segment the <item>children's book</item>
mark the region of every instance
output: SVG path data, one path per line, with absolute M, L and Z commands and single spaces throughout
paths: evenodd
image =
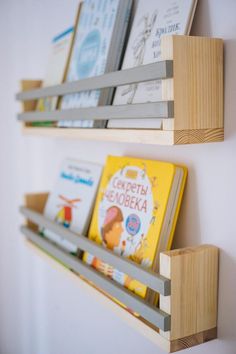
M 88 236 L 92 240 L 122 256 L 126 257 L 147 268 L 158 271 L 159 263 L 159 255 L 161 251 L 169 250 L 171 246 L 184 188 L 187 172 L 187 168 L 167 162 L 155 161 L 134 158 L 109 156 L 104 169 L 99 188 Z M 96 269 L 124 286 L 154 305 L 156 298 L 155 293 L 142 284 L 90 254 L 85 252 L 82 259 Z
M 132 0 L 84 0 L 81 10 L 77 27 L 75 30 L 75 37 L 68 71 L 66 81 L 74 81 L 104 74 L 106 72 L 117 70 L 119 67 L 128 24 L 131 10 Z M 103 90 L 94 90 L 75 94 L 65 95 L 61 101 L 61 109 L 77 108 L 82 107 L 93 107 L 99 105 L 111 104 L 113 89 L 105 89 Z M 74 127 L 105 127 L 106 121 L 81 121 L 65 121 L 59 122 L 59 126 L 63 127 L 67 126 Z
M 100 165 L 88 162 L 66 159 L 62 165 L 54 189 L 49 195 L 44 211 L 44 214 L 47 218 L 56 222 L 76 233 L 86 235 L 87 233 L 93 209 L 93 205 L 94 203 L 102 169 Z M 64 248 L 69 251 L 75 253 L 77 252 L 77 247 L 53 232 L 47 229 L 40 230 L 43 235 Z
M 134 16 L 133 22 L 122 66 L 122 69 L 130 68 L 156 62 L 161 60 L 161 38 L 166 35 L 172 35 L 176 34 L 183 35 L 187 35 L 190 31 L 195 10 L 197 4 L 197 0 L 139 0 Z M 162 100 L 161 87 L 161 80 L 154 81 L 137 84 L 133 84 L 126 86 L 119 86 L 116 90 L 113 102 L 114 105 L 132 104 L 139 103 L 156 102 Z M 154 128 L 161 129 L 162 119 L 138 119 L 136 120 L 130 119 L 120 120 L 109 120 L 108 125 L 109 128 Z
M 66 71 L 68 65 L 72 42 L 74 29 L 73 27 L 66 29 L 63 33 L 61 33 L 52 39 L 51 51 L 47 69 L 44 81 L 42 86 L 44 87 L 56 85 L 62 83 L 65 77 Z M 57 107 L 58 101 L 58 97 L 47 97 L 39 99 L 37 103 L 36 110 L 43 112 L 44 111 L 54 111 Z M 53 122 L 36 122 L 32 125 L 40 126 L 44 126 L 53 125 Z

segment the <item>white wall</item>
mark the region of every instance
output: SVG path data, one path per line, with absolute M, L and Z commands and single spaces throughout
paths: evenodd
M 187 165 L 189 169 L 189 178 L 177 229 L 175 241 L 175 246 L 182 246 L 211 243 L 221 247 L 220 266 L 219 319 L 219 339 L 191 349 L 191 353 L 199 353 L 232 354 L 236 352 L 235 307 L 236 291 L 235 287 L 236 237 L 235 231 L 236 165 L 235 157 L 236 151 L 236 72 L 235 67 L 236 45 L 236 0 L 200 0 L 193 28 L 193 34 L 207 35 L 225 38 L 225 142 L 201 145 L 165 147 L 83 141 L 70 141 L 45 138 L 21 136 L 20 126 L 16 121 L 16 113 L 21 108 L 14 100 L 14 94 L 19 90 L 18 83 L 21 78 L 43 78 L 51 37 L 72 24 L 78 0 L 0 0 L 0 118 L 1 122 L 0 139 L 0 164 L 1 168 L 0 199 L 1 222 L 0 227 L 0 354 L 100 354 L 143 353 L 156 354 L 162 352 L 142 336 L 130 328 L 106 308 L 99 304 L 66 275 L 59 272 L 26 247 L 18 228 L 22 220 L 18 212 L 18 207 L 22 202 L 24 192 L 48 190 L 53 184 L 59 164 L 64 157 L 80 158 L 103 163 L 107 154 L 127 155 L 179 162 Z

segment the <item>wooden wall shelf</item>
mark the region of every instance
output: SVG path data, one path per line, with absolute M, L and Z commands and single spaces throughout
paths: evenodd
M 66 271 L 72 270 L 77 273 L 76 279 L 81 287 L 113 310 L 131 326 L 168 352 L 173 352 L 199 344 L 216 338 L 217 316 L 218 270 L 218 249 L 210 245 L 204 245 L 196 247 L 179 249 L 161 253 L 160 260 L 160 274 L 155 273 L 113 253 L 83 236 L 76 234 L 45 218 L 42 214 L 48 193 L 41 194 L 28 194 L 25 198 L 25 206 L 21 207 L 21 211 L 27 220 L 26 225 L 20 228 L 30 244 L 41 250 L 41 254 L 51 256 L 65 266 Z M 72 255 L 38 234 L 38 227 L 45 227 L 59 234 L 83 250 L 89 251 L 121 270 L 125 269 L 126 273 L 135 276 L 160 294 L 160 303 L 159 308 L 150 305 L 140 298 L 82 262 L 78 257 Z M 104 292 L 116 298 L 130 308 L 139 313 L 143 317 L 136 317 L 113 301 L 110 297 L 104 296 Z M 91 287 L 91 281 L 95 285 Z
M 123 129 L 89 129 L 67 128 L 58 128 L 36 127 L 27 127 L 23 126 L 22 131 L 23 135 L 36 136 L 40 136 L 58 138 L 75 139 L 84 140 L 129 143 L 167 145 L 193 144 L 197 143 L 218 142 L 224 140 L 224 133 L 223 129 L 214 129 L 192 130 L 173 131 L 153 130 Z
M 23 91 L 17 95 L 17 99 L 23 101 L 24 112 L 18 115 L 18 119 L 24 123 L 24 133 L 28 134 L 82 139 L 151 144 L 170 145 L 200 143 L 220 141 L 224 140 L 223 103 L 223 41 L 219 39 L 201 37 L 179 36 L 167 36 L 162 39 L 161 49 L 163 61 L 156 63 L 106 74 L 96 77 L 46 88 L 35 89 L 40 86 L 40 81 L 30 81 L 24 80 L 22 87 Z M 95 89 L 101 89 L 157 79 L 162 79 L 162 100 L 159 102 L 118 106 L 104 106 L 72 109 L 63 111 L 43 112 L 34 112 L 37 98 L 52 96 L 61 96 L 65 94 Z M 36 121 L 43 122 L 47 121 L 99 119 L 99 120 L 115 119 L 156 118 L 162 120 L 162 130 L 149 129 L 145 130 L 140 129 L 93 129 L 32 127 L 31 122 Z

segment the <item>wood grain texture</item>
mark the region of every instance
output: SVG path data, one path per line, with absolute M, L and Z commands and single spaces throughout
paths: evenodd
M 170 340 L 174 340 L 196 334 L 208 330 L 217 326 L 217 306 L 218 284 L 218 248 L 210 245 L 204 245 L 197 247 L 170 251 L 162 253 L 160 257 L 160 274 L 171 279 L 171 296 L 167 297 L 160 296 L 160 308 L 164 311 L 171 314 L 171 332 L 164 332 L 160 331 L 161 335 Z
M 175 108 L 174 119 L 175 117 L 175 130 L 181 130 L 198 129 L 223 128 L 223 40 L 203 37 L 180 36 L 177 35 L 169 37 L 163 37 L 162 44 L 162 60 L 173 59 L 174 79 L 173 87 L 170 95 L 174 94 Z M 165 98 L 169 96 L 166 91 L 168 87 L 164 89 Z
M 172 353 L 181 350 L 189 348 L 209 341 L 217 338 L 217 328 L 213 328 L 190 336 L 178 339 L 170 342 L 170 352 Z
M 42 86 L 42 80 L 21 80 L 20 84 L 21 88 L 22 91 L 26 91 L 34 89 L 39 88 Z M 31 100 L 33 101 L 28 101 L 22 102 L 22 108 L 24 112 L 30 111 L 34 111 L 36 107 L 37 101 L 38 100 Z
M 214 129 L 202 129 L 182 130 L 175 130 L 174 133 L 174 143 L 175 145 L 188 144 L 195 144 L 204 143 L 219 142 L 224 140 L 224 129 L 222 128 L 218 128 Z
M 44 208 L 48 197 L 48 192 L 44 192 L 46 193 L 36 193 L 26 194 L 24 197 L 24 205 L 29 208 L 38 212 L 43 213 Z M 32 230 L 36 231 L 38 230 L 38 226 L 30 221 L 27 221 L 27 226 L 29 226 Z
M 42 86 L 42 80 L 21 80 L 20 83 L 21 89 L 22 91 L 26 91 L 34 89 L 39 88 Z M 36 110 L 37 100 L 31 100 L 29 101 L 22 102 L 22 111 L 24 112 L 28 112 Z M 31 123 L 26 122 L 22 124 L 24 125 L 22 126 L 29 127 L 31 126 Z

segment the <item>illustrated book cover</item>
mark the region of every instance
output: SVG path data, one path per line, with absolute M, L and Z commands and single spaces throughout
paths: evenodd
M 122 157 L 108 156 L 100 183 L 88 236 L 92 240 L 122 256 L 130 259 L 145 267 L 158 271 L 159 255 L 161 251 L 170 249 L 184 188 L 187 171 L 185 167 L 166 162 L 146 160 L 128 157 Z M 155 293 L 142 284 L 90 254 L 85 252 L 83 256 L 83 261 L 148 301 L 154 304 L 156 297 Z
M 43 87 L 51 86 L 61 84 L 64 80 L 66 74 L 66 70 L 68 65 L 71 48 L 73 39 L 74 27 L 70 27 L 62 33 L 53 38 L 51 45 L 50 55 L 46 72 L 45 78 L 43 82 Z M 37 111 L 54 111 L 57 107 L 59 97 L 46 97 L 38 100 L 36 108 Z M 53 125 L 53 122 L 36 122 L 32 125 L 43 126 Z
M 86 235 L 87 233 L 94 205 L 96 194 L 100 179 L 102 168 L 100 165 L 88 162 L 66 159 L 63 163 L 53 190 L 49 195 L 44 211 L 44 215 L 49 219 L 58 223 L 76 233 Z M 40 232 L 52 241 L 58 244 L 67 250 L 73 253 L 77 252 L 77 247 L 48 229 L 44 229 Z
M 140 0 L 135 11 L 134 17 L 130 34 L 122 65 L 122 69 L 126 69 L 156 62 L 161 60 L 161 38 L 166 35 L 175 35 L 173 34 L 185 35 L 189 34 L 191 27 L 193 18 L 197 3 L 197 0 L 148 0 L 150 1 Z M 161 80 L 156 80 L 143 83 L 117 87 L 113 102 L 114 106 L 115 105 L 155 102 L 162 100 L 161 87 Z M 161 129 L 162 119 L 123 119 L 121 120 L 109 120 L 108 125 L 109 128 L 154 128 Z
M 118 70 L 123 50 L 132 2 L 131 0 L 84 0 L 81 10 L 77 27 L 75 30 L 75 38 L 68 70 L 66 81 L 69 82 L 105 74 L 103 73 Z M 62 98 L 60 105 L 61 109 L 65 109 L 85 107 L 94 107 L 98 105 L 103 105 L 110 104 L 113 93 L 113 89 L 105 89 L 101 90 L 95 90 L 67 95 Z M 77 120 L 79 121 L 65 121 L 59 122 L 59 126 L 63 127 L 67 126 L 74 127 L 105 127 L 106 121 Z

